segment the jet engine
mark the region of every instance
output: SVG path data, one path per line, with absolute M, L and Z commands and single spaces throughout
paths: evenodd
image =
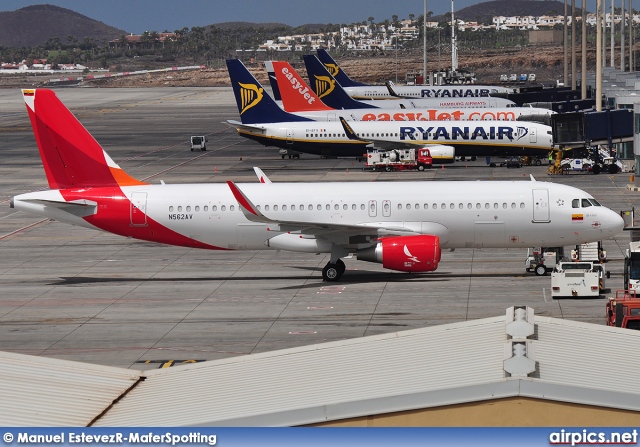
M 441 253 L 440 242 L 438 236 L 432 235 L 418 235 L 414 236 L 408 236 L 386 237 L 380 239 L 376 245 L 365 249 L 358 250 L 356 259 L 372 262 L 382 263 L 383 267 L 393 270 L 409 272 L 424 272 L 435 271 L 441 258 Z

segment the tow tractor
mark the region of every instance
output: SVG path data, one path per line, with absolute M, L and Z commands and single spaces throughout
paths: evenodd
M 616 291 L 616 298 L 610 297 L 606 305 L 606 315 L 607 326 L 611 326 L 616 327 L 640 330 L 640 300 L 636 295 L 635 290 L 624 290 L 622 291 Z
M 366 157 L 366 163 L 362 170 L 379 171 L 388 171 L 417 170 L 421 171 L 431 168 L 433 164 L 433 160 L 430 152 L 428 148 L 421 148 L 415 149 L 397 149 L 385 151 L 373 149 L 367 151 Z
M 605 277 L 609 277 L 609 273 L 605 271 L 604 265 L 591 262 L 572 262 L 568 261 L 558 263 L 556 267 L 552 272 L 551 285 L 552 298 L 563 297 L 598 297 L 600 293 L 605 291 Z

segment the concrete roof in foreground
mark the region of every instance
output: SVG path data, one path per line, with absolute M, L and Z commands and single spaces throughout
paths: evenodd
M 0 382 L 11 384 L 0 405 L 0 425 L 186 426 L 294 426 L 370 415 L 519 396 L 636 411 L 640 410 L 640 358 L 634 355 L 640 342 L 640 332 L 535 315 L 532 308 L 509 308 L 504 316 L 321 344 L 142 372 L 0 352 Z

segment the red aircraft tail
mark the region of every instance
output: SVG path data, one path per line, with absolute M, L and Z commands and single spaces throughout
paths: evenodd
M 58 189 L 111 186 L 124 186 L 144 184 L 128 175 L 110 158 L 100 145 L 60 100 L 52 90 L 44 89 L 23 89 L 23 94 L 46 175 L 51 189 Z

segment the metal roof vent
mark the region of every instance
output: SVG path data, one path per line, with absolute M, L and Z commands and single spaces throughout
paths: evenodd
M 536 370 L 536 363 L 533 358 L 533 346 L 532 341 L 527 338 L 535 333 L 534 316 L 534 309 L 526 306 L 515 306 L 507 309 L 507 322 L 505 328 L 506 333 L 510 338 L 505 345 L 503 368 L 511 377 L 525 377 Z

